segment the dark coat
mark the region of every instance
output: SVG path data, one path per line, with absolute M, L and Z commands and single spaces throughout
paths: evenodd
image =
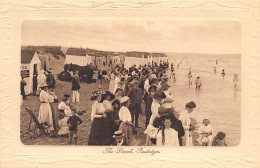
M 128 93 L 128 97 L 130 98 L 130 104 L 129 108 L 132 108 L 138 105 L 141 105 L 142 97 L 142 92 L 140 88 L 136 88 L 134 87 L 130 89 Z
M 142 96 L 142 92 L 140 88 L 136 88 L 134 87 L 130 89 L 128 93 L 128 97 L 130 98 L 130 104 L 129 109 L 132 115 L 133 114 L 141 114 L 142 112 L 141 106 Z
M 73 76 L 72 79 L 72 90 L 79 90 L 80 88 L 80 84 L 79 77 L 77 77 Z
M 48 74 L 46 79 L 47 85 L 51 88 L 55 88 L 55 84 L 56 82 L 53 74 Z
M 110 145 L 116 140 L 112 137 L 117 128 L 115 123 L 114 122 L 111 118 L 112 117 L 109 117 L 105 118 L 95 118 L 92 123 L 91 128 L 90 134 L 89 136 L 88 145 Z

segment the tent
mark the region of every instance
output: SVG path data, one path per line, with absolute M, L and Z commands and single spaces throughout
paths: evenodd
M 75 64 L 81 66 L 85 66 L 93 62 L 91 61 L 93 60 L 91 56 L 87 55 L 87 51 L 85 49 L 69 48 L 66 53 L 66 57 L 65 64 L 72 64 L 70 63 Z
M 30 50 L 21 50 L 21 63 L 20 70 L 21 76 L 23 76 L 25 81 L 27 84 L 25 87 L 25 94 L 28 95 L 33 93 L 37 88 L 37 74 L 39 74 L 41 69 L 41 62 L 38 55 L 36 51 Z

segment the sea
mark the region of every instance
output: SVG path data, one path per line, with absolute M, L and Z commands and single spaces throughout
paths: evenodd
M 235 55 L 229 54 L 225 55 L 205 54 L 180 54 L 168 53 L 168 60 L 170 64 L 173 63 L 176 76 L 176 83 L 172 80 L 168 83 L 172 86 L 168 89 L 173 94 L 175 109 L 179 112 L 185 109 L 185 104 L 190 101 L 194 101 L 197 106 L 190 116 L 194 124 L 198 128 L 203 119 L 209 119 L 214 130 L 215 136 L 219 131 L 226 132 L 226 141 L 229 146 L 235 146 L 239 144 L 241 132 L 241 91 L 240 87 L 241 79 L 241 55 Z M 201 78 L 202 86 L 199 91 L 195 89 L 195 81 L 198 76 Z M 237 88 L 234 88 L 233 80 L 234 74 L 237 74 L 239 80 Z M 190 69 L 192 76 L 192 85 L 187 84 L 189 83 L 188 75 Z M 225 77 L 223 80 L 221 73 L 224 68 L 225 72 Z M 214 67 L 216 67 L 217 73 L 214 73 Z M 167 72 L 170 77 L 170 70 Z

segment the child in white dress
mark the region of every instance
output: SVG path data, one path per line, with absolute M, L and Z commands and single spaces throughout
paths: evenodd
M 170 147 L 175 146 L 179 146 L 178 133 L 178 132 L 171 128 L 171 126 L 172 122 L 170 118 L 166 117 L 165 118 L 163 122 L 163 126 L 164 125 L 163 129 L 158 132 L 156 143 L 156 146 L 168 146 Z
M 62 116 L 62 112 L 59 116 L 58 125 L 60 128 L 59 132 L 58 130 L 58 135 L 61 136 L 68 135 L 69 133 L 69 127 L 67 125 L 67 119 L 63 114 Z
M 213 129 L 210 123 L 209 119 L 204 119 L 202 123 L 199 128 L 198 132 L 199 136 L 198 141 L 200 145 L 205 146 L 212 146 L 213 136 Z

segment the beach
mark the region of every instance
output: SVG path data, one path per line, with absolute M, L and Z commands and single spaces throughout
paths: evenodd
M 224 57 L 218 58 L 218 75 L 213 74 L 213 69 L 215 57 L 203 57 L 194 59 L 193 57 L 173 56 L 168 55 L 169 61 L 174 63 L 177 81 L 176 83 L 170 82 L 171 88 L 169 89 L 173 96 L 175 109 L 177 111 L 181 111 L 185 109 L 185 104 L 190 101 L 193 101 L 198 105 L 191 115 L 192 123 L 198 125 L 204 118 L 208 118 L 211 122 L 215 133 L 222 131 L 226 133 L 226 141 L 229 146 L 239 145 L 240 140 L 241 124 L 240 95 L 240 90 L 234 91 L 232 74 L 236 72 L 240 75 L 240 65 L 238 61 L 235 64 Z M 80 96 L 80 104 L 76 106 L 77 110 L 86 110 L 86 113 L 79 117 L 84 121 L 78 128 L 78 145 L 87 145 L 91 124 L 90 118 L 92 101 L 89 100 L 92 91 L 98 90 L 98 85 L 94 83 L 90 84 L 85 83 L 81 83 Z M 23 101 L 21 105 L 20 122 L 21 120 L 20 129 L 21 133 L 25 132 L 28 126 L 30 120 L 29 116 L 25 110 L 26 107 L 32 110 L 37 118 L 40 105 L 39 96 L 27 96 L 27 100 Z M 21 138 L 22 143 L 29 145 L 68 145 L 68 138 L 66 137 L 51 138 L 46 134 L 35 138 L 31 138 L 27 136 Z M 71 94 L 71 82 L 65 82 L 56 80 L 56 87 L 55 91 L 60 102 L 65 93 Z M 51 56 L 50 67 L 52 67 L 55 75 L 59 74 L 63 70 L 64 62 L 64 57 L 58 60 Z M 202 86 L 201 91 L 196 91 L 194 83 L 196 76 L 201 76 Z M 191 69 L 193 75 L 192 80 L 193 84 L 189 87 L 188 82 L 188 71 L 191 63 L 192 64 Z M 140 127 L 144 128 L 145 115 L 143 111 L 139 118 Z M 227 74 L 224 81 L 219 73 L 221 68 L 225 68 Z M 108 90 L 109 81 L 105 81 L 104 80 L 102 90 Z M 193 134 L 194 142 L 196 139 L 196 129 Z M 182 62 L 179 66 L 179 68 L 176 68 L 177 63 L 182 60 Z M 208 58 L 210 58 L 210 63 L 209 65 Z

